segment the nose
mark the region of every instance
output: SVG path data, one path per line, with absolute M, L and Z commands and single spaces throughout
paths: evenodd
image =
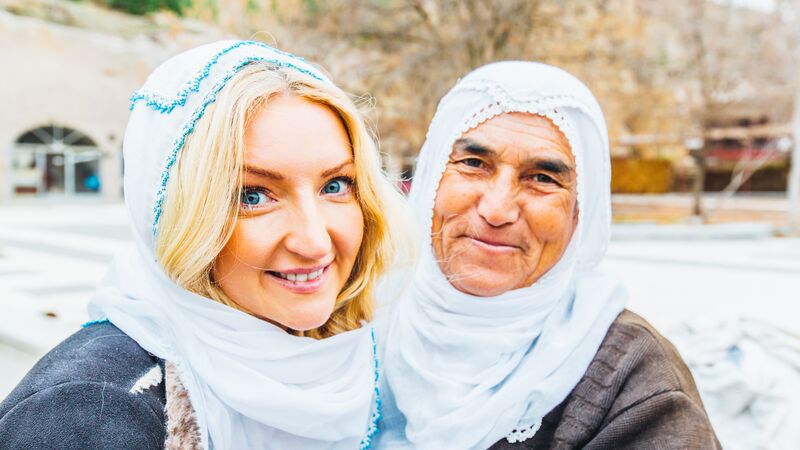
M 296 207 L 293 216 L 293 223 L 289 224 L 290 230 L 285 240 L 285 245 L 289 251 L 305 259 L 314 260 L 320 260 L 326 257 L 330 252 L 332 244 L 324 214 L 320 212 L 320 207 L 314 199 L 303 199 Z
M 499 174 L 492 179 L 479 200 L 478 209 L 478 214 L 490 225 L 494 227 L 500 227 L 504 225 L 516 222 L 519 218 L 520 214 L 520 208 L 516 201 L 515 189 L 513 185 L 513 180 L 511 174 Z

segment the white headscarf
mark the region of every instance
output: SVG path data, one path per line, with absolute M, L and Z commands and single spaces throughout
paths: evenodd
M 608 246 L 610 221 L 610 162 L 606 126 L 600 109 L 589 89 L 571 75 L 555 67 L 532 62 L 504 62 L 486 65 L 465 76 L 440 102 L 419 157 L 409 201 L 426 235 L 422 259 L 407 296 L 397 304 L 389 324 L 386 358 L 386 380 L 407 426 L 400 442 L 426 449 L 455 448 L 487 448 L 505 436 L 512 442 L 524 440 L 534 435 L 545 415 L 565 399 L 584 374 L 615 317 L 623 310 L 627 294 L 616 279 L 595 269 Z M 454 143 L 463 133 L 498 115 L 508 112 L 528 112 L 548 117 L 567 137 L 576 161 L 579 222 L 567 249 L 556 265 L 530 287 L 512 290 L 495 297 L 476 297 L 456 290 L 441 272 L 432 252 L 430 235 L 436 192 Z M 385 438 L 382 443 L 397 444 Z
M 376 363 L 371 329 L 366 327 L 321 340 L 294 336 L 265 321 L 182 289 L 165 275 L 154 257 L 154 237 L 169 172 L 188 134 L 231 77 L 246 64 L 261 63 L 296 70 L 330 84 L 318 70 L 300 59 L 258 43 L 244 41 L 224 41 L 193 49 L 174 57 L 158 67 L 132 98 L 132 111 L 124 139 L 125 194 L 134 232 L 135 247 L 117 257 L 88 308 L 93 319 L 107 318 L 150 353 L 176 364 L 198 418 L 204 448 L 231 449 L 257 448 L 352 449 L 368 444 L 374 429 L 373 397 L 376 392 Z

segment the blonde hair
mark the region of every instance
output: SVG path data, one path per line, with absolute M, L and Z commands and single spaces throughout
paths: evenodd
M 168 182 L 156 239 L 156 257 L 166 273 L 180 286 L 195 293 L 245 311 L 220 289 L 212 277 L 214 262 L 232 235 L 239 215 L 244 167 L 244 135 L 250 120 L 277 95 L 293 95 L 327 106 L 339 116 L 348 134 L 354 158 L 356 197 L 364 216 L 364 233 L 362 243 L 349 278 L 337 298 L 333 312 L 327 322 L 320 327 L 306 332 L 293 332 L 320 339 L 360 327 L 363 321 L 371 320 L 373 312 L 372 293 L 379 277 L 395 262 L 398 254 L 410 255 L 411 245 L 402 228 L 407 222 L 401 194 L 384 175 L 376 146 L 361 114 L 347 95 L 338 88 L 294 70 L 258 63 L 246 66 L 228 82 L 213 104 L 209 106 L 180 151 Z

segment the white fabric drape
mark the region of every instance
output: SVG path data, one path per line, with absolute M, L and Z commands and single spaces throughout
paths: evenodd
M 768 323 L 746 318 L 728 320 L 710 319 L 696 319 L 672 329 L 667 335 L 678 349 L 691 370 L 709 417 L 723 447 L 729 450 L 785 450 L 796 449 L 800 440 L 800 429 L 796 425 L 800 419 L 800 337 Z
M 598 104 L 588 89 L 578 80 L 558 68 L 531 62 L 505 62 L 487 65 L 466 75 L 440 102 L 420 154 L 409 200 L 425 236 L 422 258 L 407 295 L 398 302 L 387 321 L 386 378 L 391 393 L 386 408 L 386 435 L 380 439 L 381 446 L 413 446 L 429 449 L 460 448 L 485 448 L 506 436 L 511 442 L 527 439 L 536 432 L 543 416 L 565 399 L 587 369 L 611 323 L 624 307 L 626 292 L 617 279 L 596 269 L 608 243 L 610 220 L 610 163 L 606 126 Z M 430 235 L 435 194 L 456 138 L 494 116 L 508 112 L 527 112 L 549 117 L 566 136 L 577 161 L 579 220 L 574 236 L 558 263 L 530 287 L 512 290 L 496 297 L 475 297 L 454 289 L 441 272 L 431 249 Z M 405 424 L 405 430 L 391 429 Z M 389 283 L 404 283 L 400 278 Z
M 151 75 L 142 89 L 134 95 L 131 116 L 124 140 L 125 196 L 134 231 L 134 248 L 117 256 L 89 306 L 92 319 L 107 318 L 147 351 L 176 364 L 198 417 L 204 447 L 221 449 L 358 448 L 367 431 L 373 406 L 374 376 L 373 344 L 368 327 L 320 340 L 289 335 L 274 325 L 182 289 L 163 273 L 153 253 L 153 230 L 158 218 L 160 188 L 164 185 L 164 177 L 184 139 L 227 80 L 242 66 L 252 62 L 277 65 L 304 72 L 328 82 L 324 75 L 301 60 L 257 43 L 229 40 L 193 49 L 168 60 Z

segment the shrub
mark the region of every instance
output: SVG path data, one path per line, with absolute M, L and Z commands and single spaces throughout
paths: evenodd
M 170 10 L 180 15 L 182 14 L 184 9 L 191 6 L 191 0 L 105 0 L 107 5 L 113 9 L 121 10 L 130 14 L 143 15 L 152 12 L 162 10 Z

